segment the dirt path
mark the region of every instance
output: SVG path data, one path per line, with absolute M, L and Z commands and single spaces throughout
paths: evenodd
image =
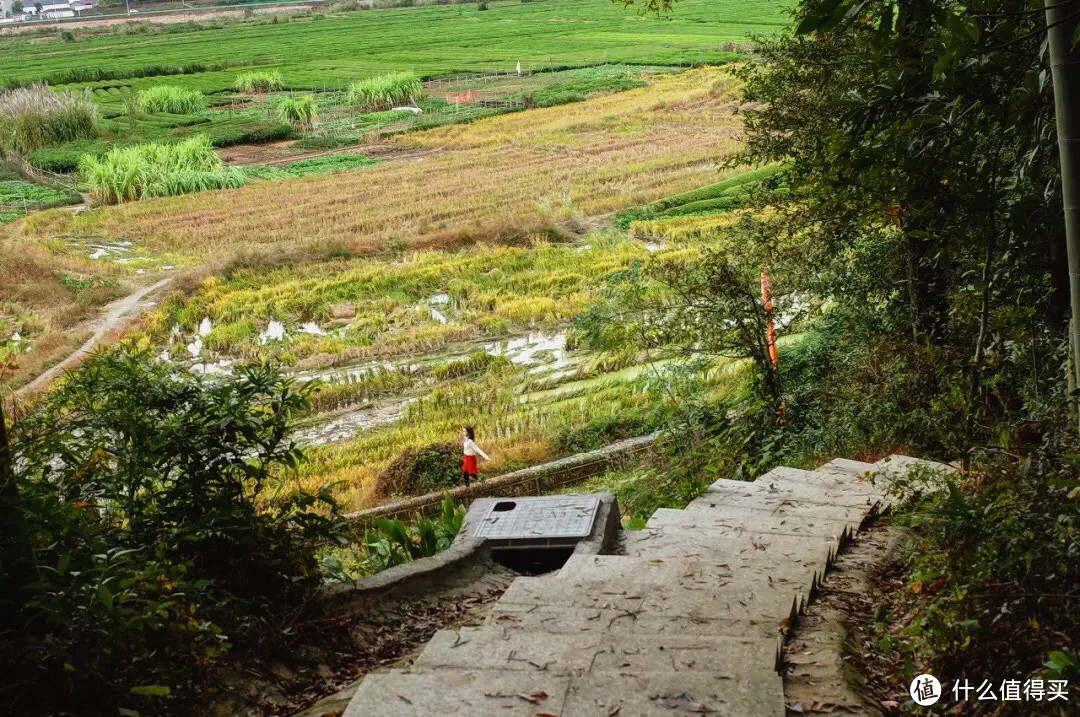
M 146 307 L 142 300 L 168 285 L 175 278 L 170 276 L 151 285 L 140 289 L 107 305 L 102 314 L 71 330 L 91 330 L 92 334 L 84 343 L 68 356 L 38 376 L 33 380 L 15 392 L 16 396 L 30 394 L 43 388 L 53 379 L 85 357 L 108 333 L 120 326 L 140 309 Z

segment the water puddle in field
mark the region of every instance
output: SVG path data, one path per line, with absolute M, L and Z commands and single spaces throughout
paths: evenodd
M 565 346 L 567 331 L 563 330 L 555 333 L 534 332 L 527 335 L 482 345 L 484 350 L 494 356 L 506 356 L 513 364 L 529 366 L 529 373 L 550 370 L 556 370 L 568 364 L 568 358 Z
M 297 331 L 301 333 L 319 336 L 326 336 L 326 331 L 320 327 L 314 322 L 305 322 Z
M 275 320 L 271 320 L 266 329 L 260 332 L 260 345 L 264 345 L 269 341 L 283 341 L 285 337 L 285 329 L 283 323 Z
M 120 257 L 112 259 L 114 263 L 126 263 L 132 260 L 129 258 L 123 258 L 122 255 L 130 253 L 132 242 L 128 241 L 122 241 L 118 242 L 105 244 L 92 244 L 88 247 L 93 250 L 88 257 L 93 260 L 99 260 L 108 257 Z
M 299 428 L 292 436 L 300 443 L 315 446 L 346 440 L 364 431 L 394 423 L 402 417 L 410 404 L 419 400 L 414 397 L 403 399 L 397 399 L 369 406 L 332 417 L 327 421 Z
M 426 311 L 434 321 L 444 325 L 449 324 L 449 319 L 445 313 L 439 307 L 444 309 L 450 305 L 451 301 L 450 296 L 446 293 L 439 293 L 416 305 L 417 310 L 422 312 Z
M 215 375 L 231 375 L 234 361 L 226 359 L 222 359 L 215 362 L 195 363 L 188 369 L 193 373 L 206 376 Z

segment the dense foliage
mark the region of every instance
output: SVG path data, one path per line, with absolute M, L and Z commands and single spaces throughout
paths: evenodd
M 30 416 L 16 423 L 12 433 L 15 473 L 1 503 L 7 536 L 16 535 L 18 550 L 5 551 L 1 565 L 4 624 L 0 633 L 8 704 L 19 715 L 69 710 L 84 714 L 139 710 L 158 715 L 178 709 L 231 645 L 273 643 L 290 613 L 301 608 L 319 581 L 316 548 L 343 535 L 325 491 L 318 495 L 267 488 L 295 469 L 303 454 L 288 437 L 291 413 L 305 407 L 309 388 L 296 389 L 270 367 L 243 368 L 235 378 L 209 383 L 156 361 L 149 351 L 126 349 L 93 356 Z M 321 501 L 330 511 L 312 511 Z
M 310 130 L 313 126 L 317 117 L 317 110 L 314 95 L 305 95 L 298 97 L 285 99 L 279 104 L 277 109 L 279 118 L 284 122 L 288 123 L 298 130 Z
M 365 531 L 362 553 L 358 555 L 354 552 L 347 553 L 345 561 L 334 554 L 323 558 L 323 568 L 329 575 L 342 580 L 373 574 L 394 566 L 431 556 L 448 549 L 461 529 L 466 513 L 465 509 L 455 504 L 448 493 L 442 501 L 440 513 L 433 519 L 419 514 L 411 524 L 399 519 L 376 518 L 370 529 Z
M 988 674 L 1022 677 L 1042 670 L 1044 660 L 1061 674 L 1075 663 L 1078 501 L 1075 423 L 1068 354 L 1068 282 L 1051 76 L 1042 44 L 1047 30 L 1041 2 L 1005 2 L 804 0 L 796 11 L 797 33 L 761 42 L 761 61 L 735 69 L 744 84 L 747 164 L 781 168 L 751 198 L 760 210 L 745 216 L 704 264 L 685 268 L 656 260 L 614 280 L 606 302 L 582 322 L 583 335 L 592 342 L 678 348 L 696 362 L 714 352 L 745 358 L 750 390 L 727 395 L 717 408 L 688 391 L 685 430 L 721 455 L 736 475 L 756 475 L 780 462 L 812 464 L 821 457 L 906 451 L 955 461 L 970 471 L 961 479 L 933 483 L 931 492 L 908 490 L 904 520 L 918 526 L 906 583 L 912 617 L 902 626 L 907 643 L 887 645 L 912 663 L 929 661 L 949 679 L 976 663 Z M 775 369 L 763 351 L 768 311 L 761 299 L 760 270 L 771 275 L 778 329 L 802 335 L 783 348 Z
M 171 144 L 148 143 L 113 149 L 100 158 L 93 155 L 85 155 L 78 166 L 80 179 L 96 197 L 105 202 L 116 203 L 150 197 L 170 196 L 205 190 L 240 187 L 246 182 L 242 171 L 225 167 L 206 135 L 198 135 L 185 141 Z
M 193 114 L 206 108 L 206 100 L 201 92 L 169 85 L 158 85 L 140 91 L 137 96 L 138 107 L 141 111 L 153 113 L 158 112 L 177 114 Z
M 95 105 L 87 94 L 70 92 L 52 92 L 44 82 L 26 87 L 0 92 L 0 147 L 25 153 L 52 143 L 79 140 L 94 137 L 98 132 L 98 113 Z
M 420 495 L 455 486 L 462 481 L 461 466 L 461 447 L 453 443 L 436 443 L 420 447 L 410 447 L 403 450 L 383 472 L 379 478 L 382 489 L 389 495 Z
M 233 87 L 237 92 L 258 93 L 264 93 L 276 91 L 283 88 L 281 73 L 277 71 L 251 71 L 242 73 L 236 76 Z
M 420 99 L 423 94 L 423 86 L 419 78 L 412 72 L 399 72 L 367 78 L 353 83 L 348 87 L 347 98 L 348 103 L 369 111 L 382 110 Z

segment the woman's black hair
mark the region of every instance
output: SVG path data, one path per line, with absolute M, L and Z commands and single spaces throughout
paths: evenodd
M 474 427 L 470 425 L 465 425 L 464 429 L 467 436 L 470 440 L 475 440 L 475 431 Z

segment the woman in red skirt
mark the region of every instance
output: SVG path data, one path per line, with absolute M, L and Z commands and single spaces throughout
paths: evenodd
M 475 442 L 475 430 L 473 426 L 465 426 L 464 430 L 463 457 L 462 470 L 464 481 L 466 486 L 470 485 L 472 480 L 478 478 L 478 455 L 486 460 L 491 460 Z

